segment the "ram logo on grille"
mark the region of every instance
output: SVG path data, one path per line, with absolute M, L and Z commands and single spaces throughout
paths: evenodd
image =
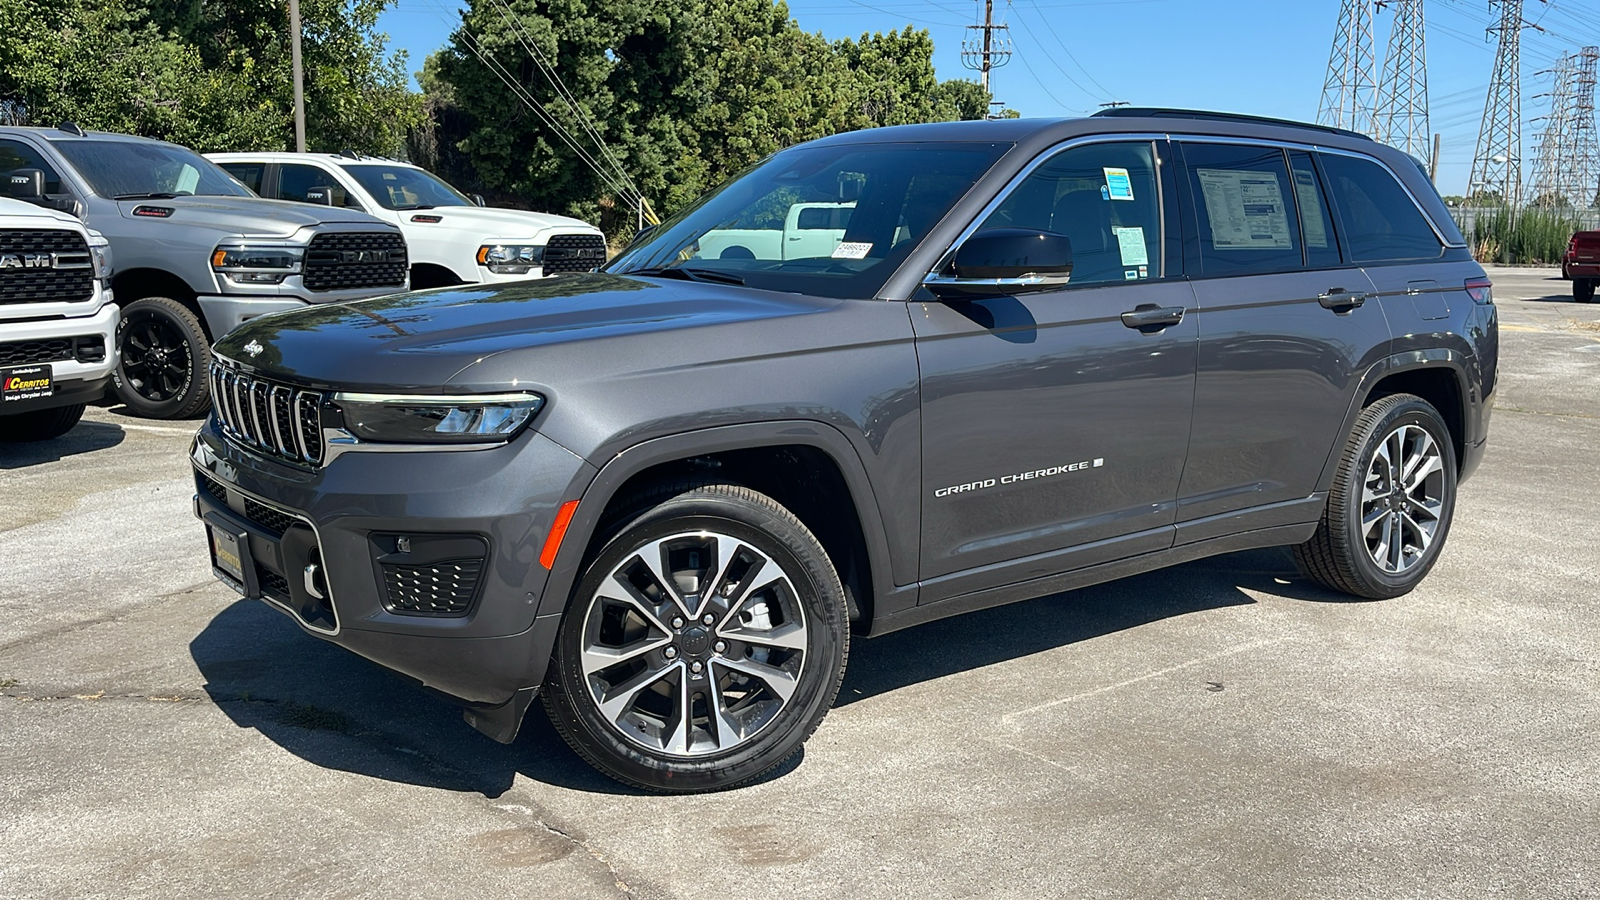
M 320 415 L 323 396 L 320 392 L 303 390 L 236 371 L 218 362 L 213 362 L 210 383 L 215 413 L 226 434 L 240 444 L 269 456 L 300 464 L 318 465 L 324 459 Z

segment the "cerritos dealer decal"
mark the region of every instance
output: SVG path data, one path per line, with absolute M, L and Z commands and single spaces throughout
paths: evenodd
M 944 498 L 975 491 L 1040 479 L 1056 477 L 1066 474 L 1104 466 L 1104 458 L 1096 458 L 1077 462 L 1034 470 L 1009 474 L 996 478 L 990 478 L 937 489 L 934 493 L 935 498 Z
M 53 395 L 53 384 L 50 365 L 39 365 L 0 370 L 0 401 L 9 402 L 47 398 Z

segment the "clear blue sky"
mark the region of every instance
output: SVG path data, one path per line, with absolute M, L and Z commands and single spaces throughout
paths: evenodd
M 1101 101 L 1122 100 L 1138 105 L 1206 108 L 1314 121 L 1340 0 L 996 0 L 995 18 L 1009 23 L 1016 51 L 1010 63 L 992 74 L 994 95 L 1027 116 L 1056 117 L 1091 113 Z M 1492 19 L 1486 0 L 1426 0 L 1431 129 L 1444 135 L 1440 184 L 1443 193 L 1464 194 L 1496 46 L 1484 34 Z M 911 26 L 929 29 L 936 45 L 935 65 L 942 78 L 977 77 L 961 65 L 960 50 L 965 26 L 981 19 L 982 5 L 968 0 L 793 0 L 789 10 L 801 27 L 832 39 Z M 1600 41 L 1600 12 L 1591 0 L 1526 0 L 1525 17 L 1543 29 L 1523 31 L 1524 178 L 1531 168 L 1534 144 L 1548 103 L 1549 77 L 1543 74 L 1560 55 Z M 419 71 L 425 56 L 442 45 L 455 25 L 460 0 L 398 0 L 379 20 L 394 47 L 408 51 L 410 69 Z M 1375 50 L 1381 64 L 1392 14 L 1380 12 L 1375 21 Z

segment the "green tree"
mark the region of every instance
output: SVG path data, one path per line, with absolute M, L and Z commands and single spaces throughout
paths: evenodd
M 448 46 L 427 61 L 422 76 L 430 120 L 411 140 L 414 159 L 499 202 L 564 212 L 599 222 L 611 234 L 630 233 L 634 212 L 620 199 L 635 188 L 664 216 L 742 168 L 785 146 L 841 131 L 883 124 L 981 117 L 988 107 L 988 95 L 971 82 L 938 82 L 931 65 L 932 39 L 912 29 L 833 43 L 799 29 L 783 3 L 770 0 L 471 0 Z
M 285 4 L 278 0 L 172 0 L 150 7 L 111 0 L 0 0 L 0 27 L 7 38 L 0 42 L 0 97 L 25 108 L 32 123 L 53 125 L 67 119 L 86 127 L 163 138 L 205 150 L 288 148 L 292 141 L 292 99 Z M 388 0 L 304 0 L 308 143 L 312 149 L 354 149 L 377 153 L 400 153 L 406 129 L 421 120 L 421 99 L 407 90 L 403 54 L 385 55 L 375 18 Z

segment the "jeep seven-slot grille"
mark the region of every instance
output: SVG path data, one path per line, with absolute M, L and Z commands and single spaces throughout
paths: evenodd
M 484 561 L 478 558 L 442 561 L 437 563 L 410 566 L 391 563 L 381 563 L 387 607 L 396 612 L 416 614 L 457 615 L 466 612 L 472 603 Z
M 0 366 L 4 366 L 35 363 L 47 363 L 74 359 L 73 341 L 69 338 L 11 342 L 0 343 Z
M 404 286 L 408 269 L 407 249 L 403 237 L 397 233 L 375 232 L 354 232 L 350 233 L 321 233 L 312 238 L 305 257 L 303 283 L 307 290 L 321 291 Z
M 47 230 L 0 230 L 0 304 L 46 302 L 77 302 L 91 299 L 94 289 L 94 276 L 87 245 L 82 236 L 71 230 L 51 229 Z
M 320 412 L 323 396 L 320 392 L 299 389 L 234 370 L 218 362 L 213 362 L 210 381 L 214 410 L 226 434 L 246 446 L 273 457 L 295 463 L 317 465 L 324 459 Z
M 604 236 L 589 234 L 564 234 L 554 236 L 549 239 L 543 254 L 543 272 L 549 274 L 591 271 L 607 261 Z

